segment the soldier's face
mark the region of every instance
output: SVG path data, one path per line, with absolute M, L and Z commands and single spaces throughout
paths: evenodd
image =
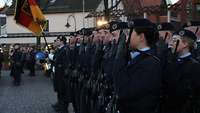
M 188 47 L 188 43 L 182 41 L 181 37 L 178 35 L 174 35 L 172 38 L 172 52 L 174 53 L 177 45 L 177 49 L 176 53 L 180 53 L 181 52 L 186 48 Z M 178 47 L 177 44 L 178 40 L 179 42 Z
M 69 45 L 73 45 L 75 42 L 75 38 L 73 37 L 72 36 L 69 40 Z
M 56 40 L 58 39 L 54 40 L 54 46 L 57 47 L 58 45 L 58 41 Z
M 112 37 L 112 34 L 109 32 L 107 32 L 105 37 L 107 41 L 111 41 Z
M 58 42 L 58 46 L 61 46 L 63 43 L 64 42 L 59 39 Z
M 94 43 L 98 42 L 98 41 L 100 38 L 100 33 L 98 31 L 95 35 L 94 33 L 94 37 L 93 41 Z
M 85 36 L 84 39 L 84 43 L 87 43 L 88 41 L 88 36 Z
M 102 29 L 100 31 L 99 29 L 99 33 L 102 35 L 105 35 L 105 33 L 103 29 Z
M 140 44 L 143 40 L 143 39 L 142 35 L 144 34 L 138 34 L 133 30 L 130 41 L 130 47 L 133 49 L 138 49 L 138 48 Z
M 118 30 L 114 31 L 112 33 L 113 40 L 114 38 L 117 42 L 118 41 L 120 33 L 120 31 Z
M 169 31 L 159 31 L 159 37 L 164 40 L 167 42 L 165 43 L 169 43 L 170 40 L 172 36 L 172 33 Z M 166 36 L 167 33 L 167 38 Z M 165 40 L 165 38 L 166 38 L 166 39 Z

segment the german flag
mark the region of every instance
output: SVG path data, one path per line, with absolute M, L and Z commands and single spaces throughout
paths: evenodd
M 21 25 L 33 32 L 36 36 L 41 35 L 46 24 L 46 20 L 40 9 L 35 1 L 36 0 L 17 0 L 16 2 L 16 6 L 14 19 L 16 20 L 16 23 Z

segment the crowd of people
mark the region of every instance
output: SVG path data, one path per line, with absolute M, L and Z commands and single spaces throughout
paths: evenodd
M 21 74 L 23 74 L 25 69 L 29 71 L 28 76 L 34 77 L 35 76 L 35 72 L 36 62 L 38 60 L 44 59 L 45 58 L 38 59 L 37 57 L 37 53 L 39 52 L 41 52 L 33 47 L 25 46 L 24 46 L 20 44 L 15 44 L 9 48 L 8 52 L 4 52 L 3 49 L 1 50 L 0 57 L 0 70 L 2 70 L 3 64 L 2 66 L 3 62 L 7 63 L 7 65 L 11 71 L 10 70 L 10 75 L 13 79 L 13 85 L 18 86 L 20 85 L 21 81 Z M 45 55 L 45 52 L 44 53 Z
M 60 34 L 54 42 L 52 48 L 46 56 L 47 69 L 46 67 L 48 76 L 52 76 L 54 89 L 57 94 L 57 103 L 53 104 L 52 106 L 57 113 L 68 113 L 68 107 L 71 102 L 75 113 L 200 113 L 200 75 L 199 77 L 200 69 L 200 40 L 200 29 L 199 31 L 200 22 L 196 21 L 192 21 L 183 25 L 178 27 L 175 23 L 162 23 L 156 24 L 146 19 L 135 19 L 128 22 L 122 22 L 114 21 L 100 28 L 84 28 L 76 32 L 72 33 L 68 39 Z M 28 49 L 28 52 L 24 51 L 16 44 L 13 51 L 10 55 L 11 63 L 11 76 L 14 76 L 14 85 L 20 85 L 20 76 L 25 65 L 29 66 L 30 72 L 30 76 L 35 76 L 34 66 L 37 55 L 34 49 Z M 1 63 L 1 56 L 0 58 L 0 65 Z

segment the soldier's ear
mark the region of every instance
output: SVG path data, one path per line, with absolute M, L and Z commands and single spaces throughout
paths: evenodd
M 140 39 L 140 40 L 144 41 L 142 40 L 146 40 L 144 33 L 142 33 L 138 34 L 138 35 Z
M 181 40 L 178 42 L 181 42 L 184 47 L 182 48 L 186 48 L 190 46 L 188 42 L 186 41 Z

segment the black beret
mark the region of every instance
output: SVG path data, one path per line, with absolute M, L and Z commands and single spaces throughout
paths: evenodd
M 184 24 L 183 28 L 184 27 L 197 26 L 200 26 L 200 21 L 190 21 L 185 24 Z
M 83 28 L 79 30 L 75 33 L 79 35 L 84 35 L 85 29 L 86 28 Z
M 174 33 L 174 35 L 180 35 L 178 36 L 189 38 L 195 41 L 197 40 L 197 38 L 195 34 L 191 31 L 183 29 L 180 30 Z
M 157 30 L 160 31 L 168 30 L 172 31 L 175 30 L 175 26 L 171 23 L 166 22 L 162 23 L 158 23 L 157 26 Z
M 145 19 L 134 19 L 128 22 L 128 26 L 130 29 L 139 28 L 156 28 L 154 24 L 149 20 Z
M 116 21 L 113 21 L 109 22 L 109 23 L 97 28 L 96 30 L 102 30 L 100 29 L 110 30 L 110 32 L 111 32 L 121 29 L 128 29 L 128 23 L 126 22 Z
M 70 36 L 76 36 L 77 34 L 77 32 L 72 32 L 71 31 Z
M 80 35 L 81 34 L 81 30 L 79 30 L 75 32 L 77 33 L 75 34 Z
M 56 38 L 59 39 L 61 41 L 66 42 L 67 39 L 66 38 L 64 35 L 60 35 Z
M 111 32 L 121 29 L 128 29 L 128 23 L 126 22 L 113 22 L 109 23 L 110 25 L 109 30 L 110 28 L 110 32 Z
M 95 29 L 96 28 L 82 28 L 81 30 L 77 31 L 77 34 L 82 35 L 90 36 Z
M 87 31 L 91 32 L 96 31 L 96 28 L 94 27 L 90 27 L 92 28 L 86 28 Z

